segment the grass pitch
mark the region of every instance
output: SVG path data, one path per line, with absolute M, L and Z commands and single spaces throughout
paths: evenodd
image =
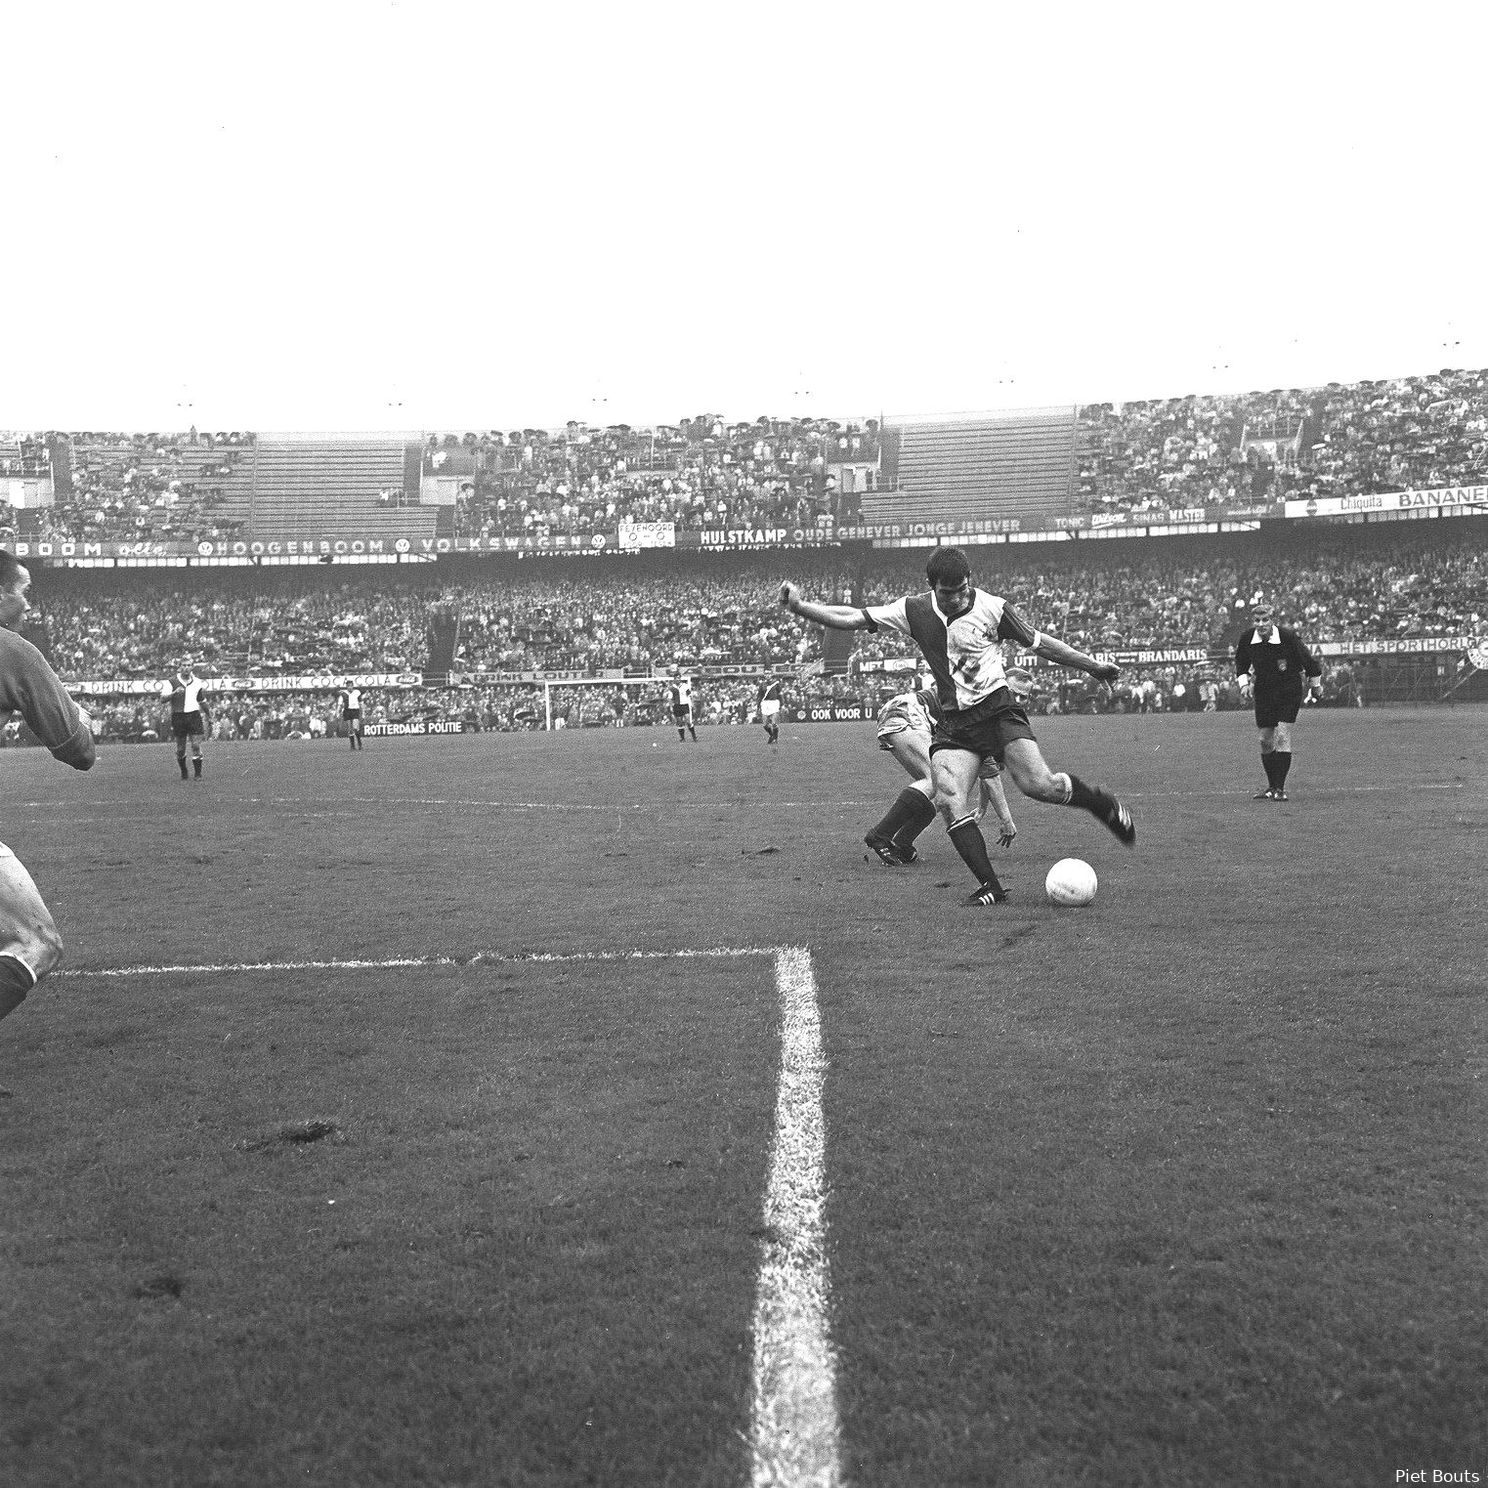
M 861 837 L 904 783 L 865 725 L 788 726 L 772 751 L 757 728 L 703 729 L 695 746 L 662 729 L 375 742 L 356 755 L 331 742 L 217 745 L 201 785 L 180 784 L 169 747 L 112 748 L 81 778 L 36 751 L 6 753 L 6 839 L 32 870 L 69 941 L 68 965 L 0 1028 L 0 1479 L 8 1484 L 735 1484 L 749 1481 L 750 1324 L 779 1059 L 779 1013 L 768 956 L 675 958 L 674 951 L 808 946 L 814 962 L 826 1056 L 827 1236 L 844 1478 L 855 1484 L 1392 1484 L 1398 1470 L 1488 1473 L 1483 969 L 1478 920 L 1488 855 L 1488 718 L 1466 711 L 1305 714 L 1287 804 L 1251 802 L 1263 782 L 1248 715 L 1046 719 L 1039 728 L 1050 761 L 1111 785 L 1134 809 L 1140 842 L 1129 854 L 1086 816 L 1012 798 L 1021 836 L 997 861 L 1016 896 L 1004 909 L 963 909 L 969 876 L 936 827 L 912 870 L 864 864 Z M 1056 911 L 1042 899 L 1043 872 L 1064 855 L 1093 862 L 1102 886 L 1090 909 Z M 540 953 L 582 958 L 635 948 L 655 960 L 505 960 Z M 336 964 L 282 971 L 209 969 L 261 962 Z

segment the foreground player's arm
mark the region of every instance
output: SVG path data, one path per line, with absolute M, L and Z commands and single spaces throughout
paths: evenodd
M 798 585 L 786 580 L 781 586 L 779 600 L 781 605 L 800 617 L 827 628 L 842 630 L 870 629 L 872 623 L 865 611 L 849 606 L 824 604 L 804 599 Z
M 89 717 L 73 700 L 42 654 L 24 638 L 6 633 L 4 675 L 0 679 L 0 707 L 20 712 L 28 726 L 54 757 L 80 771 L 88 771 L 97 760 Z
M 1120 667 L 1115 663 L 1103 663 L 1063 641 L 1040 630 L 1035 644 L 1031 649 L 1042 658 L 1073 669 L 1083 671 L 1105 683 L 1113 682 L 1120 673 Z
M 1103 663 L 1057 638 L 1035 628 L 1013 604 L 1004 603 L 997 630 L 998 639 L 1011 642 L 1045 659 L 1070 668 L 1083 671 L 1106 683 L 1113 682 L 1121 670 L 1115 663 Z

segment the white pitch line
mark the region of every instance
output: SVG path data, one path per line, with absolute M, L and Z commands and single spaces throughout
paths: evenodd
M 776 1128 L 764 1209 L 763 1257 L 755 1306 L 751 1438 L 753 1488 L 833 1488 L 840 1480 L 834 1351 L 829 1338 L 824 1176 L 825 1128 L 822 1095 L 825 1069 L 811 956 L 802 948 L 782 948 L 776 959 L 776 979 L 783 1011 L 781 1073 L 776 1109 Z
M 754 1310 L 750 1448 L 752 1488 L 839 1488 L 840 1431 L 836 1401 L 836 1360 L 829 1332 L 829 1291 L 825 1228 L 825 1121 L 822 1097 L 826 1067 L 811 954 L 802 947 L 707 947 L 657 951 L 637 949 L 603 952 L 551 953 L 478 952 L 466 957 L 449 956 L 144 965 L 58 970 L 51 979 L 123 978 L 177 974 L 242 974 L 321 970 L 364 970 L 530 963 L 546 964 L 772 956 L 782 1017 L 781 1050 L 774 1135 L 763 1212 L 761 1263 Z
M 367 970 L 461 965 L 462 961 L 449 957 L 423 957 L 419 958 L 390 958 L 374 960 L 311 960 L 228 963 L 181 963 L 89 968 L 67 968 L 52 972 L 48 980 L 92 978 L 123 978 L 177 974 L 216 974 L 321 970 Z
M 317 970 L 370 970 L 424 967 L 459 967 L 486 964 L 525 963 L 607 962 L 685 958 L 731 958 L 780 955 L 776 947 L 715 947 L 651 951 L 640 949 L 606 952 L 546 953 L 477 952 L 464 957 L 444 955 L 374 959 L 317 959 L 224 963 L 178 963 L 89 968 L 67 968 L 51 973 L 49 980 L 97 977 L 112 978 L 174 974 L 231 974 Z
M 677 809 L 696 809 L 698 804 L 671 798 L 664 800 L 597 804 L 496 800 L 461 798 L 337 798 L 342 806 L 452 807 L 466 810 L 473 808 L 526 812 L 605 814 Z M 120 820 L 118 816 L 76 817 L 67 814 L 83 804 L 77 798 L 13 801 L 7 809 L 9 820 L 28 823 L 55 822 L 59 812 L 71 823 Z M 311 819 L 360 813 L 328 809 L 325 798 L 273 798 L 208 795 L 202 803 L 217 806 L 283 806 L 297 809 L 297 819 Z M 1306 800 L 1321 801 L 1342 796 L 1383 793 L 1397 795 L 1414 791 L 1460 791 L 1466 789 L 1467 781 L 1443 782 L 1399 782 L 1389 785 L 1329 786 L 1307 791 Z M 706 805 L 751 810 L 809 809 L 818 810 L 878 808 L 883 804 L 880 798 L 855 800 L 784 801 L 760 797 L 732 802 L 711 800 Z M 1249 799 L 1249 788 L 1233 790 L 1171 790 L 1119 793 L 1124 801 L 1155 801 L 1169 799 Z M 47 817 L 17 817 L 16 811 L 27 808 L 47 811 Z

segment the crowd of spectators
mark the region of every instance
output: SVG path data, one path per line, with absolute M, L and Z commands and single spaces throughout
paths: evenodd
M 624 522 L 671 522 L 681 531 L 832 525 L 856 520 L 864 490 L 893 477 L 879 459 L 893 439 L 876 421 L 763 417 L 743 423 L 706 413 L 672 425 L 591 427 L 575 420 L 560 428 L 434 434 L 425 441 L 422 474 L 454 480 L 453 533 L 461 539 L 614 534 Z M 1444 370 L 1435 374 L 1308 388 L 1093 404 L 1078 409 L 1073 511 L 1107 515 L 1244 506 L 1309 496 L 1352 495 L 1483 482 L 1488 474 L 1488 370 Z M 85 433 L 0 436 L 0 464 L 28 463 L 29 473 L 52 476 L 56 504 L 20 514 L 28 536 L 54 540 L 185 541 L 246 535 L 221 514 L 223 482 L 244 471 L 256 436 L 239 432 L 202 434 Z M 385 506 L 420 497 L 411 489 L 382 493 Z
M 188 542 L 234 536 L 238 524 L 222 522 L 216 513 L 223 503 L 222 483 L 232 477 L 251 445 L 253 436 L 240 433 L 199 434 L 194 428 L 186 434 L 95 432 L 44 436 L 38 439 L 53 486 L 54 502 L 28 513 L 27 537 L 40 541 Z
M 63 677 L 72 681 L 162 678 L 189 656 L 204 674 L 253 679 L 417 671 L 482 679 L 496 673 L 622 671 L 644 678 L 677 664 L 694 672 L 735 666 L 824 670 L 826 633 L 791 619 L 775 603 L 780 581 L 789 576 L 828 601 L 869 605 L 923 588 L 924 550 L 812 550 L 751 556 L 655 554 L 582 560 L 463 560 L 409 567 L 111 571 L 42 569 L 33 588 L 32 630 Z M 977 578 L 1019 606 L 1033 623 L 1090 652 L 1185 648 L 1221 654 L 1231 646 L 1255 601 L 1267 598 L 1312 641 L 1398 641 L 1482 633 L 1488 628 L 1488 550 L 1479 518 L 1224 537 L 974 549 Z M 902 659 L 908 642 L 884 631 L 853 636 L 853 666 Z
M 671 522 L 680 530 L 810 526 L 842 519 L 850 510 L 833 467 L 845 464 L 877 467 L 878 421 L 842 424 L 834 420 L 760 418 L 752 423 L 726 423 L 721 416 L 705 414 L 678 424 L 638 430 L 622 424 L 596 430 L 572 421 L 563 430 L 431 436 L 424 464 L 429 472 L 457 477 L 460 489 L 455 515 L 456 534 L 467 537 L 610 534 L 623 522 Z
M 561 572 L 531 588 L 505 588 L 487 583 L 458 585 L 444 592 L 461 608 L 461 630 L 453 669 L 464 671 L 574 670 L 641 669 L 675 662 L 697 667 L 742 662 L 761 665 L 805 661 L 812 647 L 796 625 L 762 598 L 762 587 L 770 582 L 768 564 L 739 569 L 717 564 L 675 569 L 665 575 L 630 572 L 597 575 L 589 564 L 581 575 Z
M 38 601 L 33 626 L 45 626 L 54 666 L 67 677 L 123 680 L 166 676 L 188 656 L 206 671 L 264 676 L 422 669 L 428 656 L 428 626 L 437 611 L 430 595 L 388 588 L 367 580 L 313 589 L 270 588 L 257 593 L 182 587 L 173 573 L 167 578 L 142 574 L 126 586 L 90 593 L 57 585 Z
M 1082 510 L 1095 513 L 1244 506 L 1264 502 L 1482 483 L 1488 475 L 1488 370 L 1447 370 L 1432 375 L 1227 396 L 1195 396 L 1086 406 L 1079 411 L 1078 501 Z

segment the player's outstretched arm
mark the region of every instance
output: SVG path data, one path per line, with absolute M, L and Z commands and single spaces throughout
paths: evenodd
M 5 701 L 19 712 L 36 736 L 55 758 L 79 771 L 91 770 L 97 758 L 91 719 L 85 708 L 74 701 L 45 658 L 27 643 L 23 643 L 18 655 L 11 658 L 15 668 Z
M 50 751 L 55 758 L 79 771 L 86 771 L 92 768 L 97 759 L 96 748 L 87 716 L 83 714 L 76 732 L 61 746 L 53 747 Z
M 1043 658 L 1073 669 L 1083 671 L 1103 682 L 1112 683 L 1120 673 L 1120 667 L 1114 663 L 1103 663 L 1052 635 L 1040 631 L 1037 646 L 1033 649 Z
M 824 604 L 804 599 L 800 587 L 786 580 L 780 587 L 779 603 L 797 616 L 827 628 L 842 630 L 869 629 L 869 620 L 864 611 L 847 606 Z

